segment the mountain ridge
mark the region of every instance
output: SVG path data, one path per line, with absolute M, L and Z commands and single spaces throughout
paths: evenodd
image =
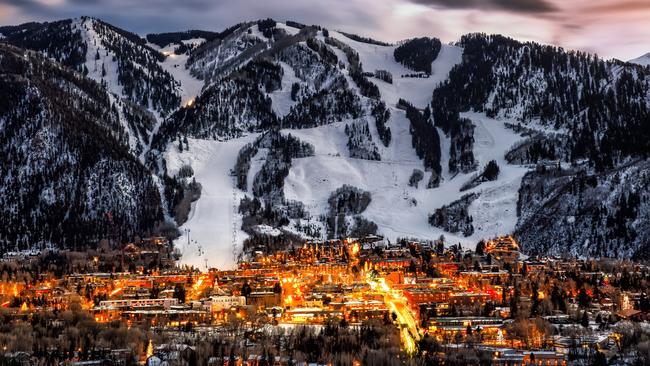
M 647 160 L 648 110 L 648 71 L 628 63 L 601 60 L 591 55 L 495 35 L 469 34 L 451 46 L 430 38 L 416 38 L 391 45 L 320 27 L 268 19 L 241 23 L 217 33 L 176 32 L 163 35 L 169 44 L 148 44 L 145 39 L 92 18 L 56 22 L 24 25 L 23 36 L 16 35 L 17 26 L 2 41 L 31 47 L 98 81 L 116 110 L 121 139 L 131 155 L 149 169 L 160 197 L 156 200 L 167 218 L 192 230 L 196 248 L 184 248 L 185 235 L 177 240 L 185 262 L 201 266 L 202 259 L 233 252 L 233 247 L 252 249 L 335 235 L 385 234 L 391 241 L 403 236 L 433 239 L 445 234 L 449 241 L 471 245 L 485 237 L 515 232 L 527 253 L 638 256 L 649 233 L 642 223 L 647 193 L 631 197 L 629 191 L 643 185 L 645 177 L 632 167 L 620 168 L 632 177 L 625 182 L 608 173 L 636 159 Z M 371 202 L 360 212 L 331 209 L 330 195 L 341 195 L 344 186 L 368 192 Z M 580 194 L 595 195 L 606 186 L 618 192 L 596 215 L 575 215 L 580 208 Z M 565 217 L 586 217 L 553 229 L 553 235 L 535 232 L 546 226 L 543 210 L 558 208 L 561 201 Z M 589 177 L 592 190 L 554 190 L 562 181 L 538 171 L 560 167 L 561 175 L 578 183 Z M 131 78 L 139 85 L 158 85 L 143 99 L 142 87 L 126 88 L 125 72 L 135 65 L 146 65 L 146 73 Z M 494 180 L 477 180 L 478 172 L 493 160 L 500 169 Z M 44 45 L 38 40 L 53 29 L 65 29 L 61 36 L 67 40 Z M 468 193 L 463 208 L 441 210 Z M 461 224 L 463 236 L 444 230 Z M 624 200 L 630 209 L 620 214 L 615 208 Z M 222 218 L 223 224 L 207 224 L 211 215 Z M 614 244 L 628 249 L 617 252 L 610 250 Z M 351 203 L 360 195 L 343 195 Z M 197 181 L 203 197 L 196 199 Z M 232 259 L 218 262 L 222 265 L 232 265 Z M 549 190 L 560 199 L 549 199 Z

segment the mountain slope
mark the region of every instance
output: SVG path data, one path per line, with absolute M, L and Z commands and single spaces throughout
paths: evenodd
M 481 239 L 515 232 L 526 252 L 597 256 L 642 257 L 648 243 L 646 166 L 650 151 L 650 76 L 647 68 L 614 60 L 606 61 L 589 54 L 494 35 L 468 34 L 451 46 L 432 38 L 415 38 L 393 45 L 319 27 L 266 19 L 238 24 L 221 32 L 190 31 L 153 35 L 149 42 L 93 18 L 84 19 L 1 28 L 6 40 L 38 51 L 97 80 L 94 107 L 77 100 L 82 86 L 46 93 L 73 110 L 99 109 L 90 120 L 104 128 L 132 163 L 102 163 L 89 178 L 74 179 L 103 188 L 87 193 L 89 207 L 113 204 L 114 187 L 129 187 L 145 173 L 158 175 L 154 179 L 164 196 L 152 200 L 169 220 L 173 218 L 192 234 L 176 240 L 186 263 L 204 267 L 205 259 L 221 266 L 231 265 L 239 253 L 276 248 L 313 238 L 322 239 L 351 235 L 382 234 L 392 241 L 404 237 L 435 240 L 443 234 L 449 242 L 472 246 Z M 129 226 L 151 227 L 153 211 L 138 213 L 148 221 L 134 225 L 135 216 L 128 216 Z M 126 184 L 122 178 L 101 179 L 110 169 L 130 174 Z M 40 201 L 34 199 L 21 205 L 45 212 L 51 210 Z M 147 179 L 140 187 L 145 193 L 122 188 L 142 200 L 152 185 Z M 26 112 L 17 99 L 6 107 L 9 115 Z M 60 147 L 67 136 L 42 132 Z M 9 152 L 21 151 L 19 140 L 11 137 Z M 7 197 L 22 191 L 14 181 Z M 94 133 L 81 129 L 75 133 L 94 139 Z M 151 173 L 136 163 L 144 160 Z M 59 195 L 45 194 L 44 202 Z M 41 120 L 34 114 L 29 125 Z
M 291 167 L 282 185 L 287 209 L 297 201 L 308 214 L 295 215 L 285 210 L 285 222 L 272 231 L 259 227 L 247 232 L 250 243 L 269 245 L 279 240 L 294 241 L 293 236 L 326 235 L 329 215 L 328 197 L 342 186 L 354 186 L 370 193 L 372 200 L 361 216 L 377 225 L 377 231 L 393 240 L 402 236 L 414 236 L 431 239 L 443 234 L 452 241 L 472 245 L 482 238 L 516 231 L 529 253 L 551 252 L 596 255 L 613 255 L 612 244 L 584 248 L 574 246 L 573 239 L 557 240 L 548 236 L 533 233 L 543 225 L 542 216 L 535 215 L 537 198 L 520 189 L 522 178 L 530 185 L 532 165 L 517 166 L 513 164 L 572 162 L 581 169 L 594 174 L 614 169 L 634 158 L 644 159 L 648 148 L 645 138 L 650 124 L 647 120 L 648 80 L 644 71 L 615 62 L 606 62 L 581 52 L 567 52 L 553 47 L 519 42 L 499 36 L 465 35 L 456 46 L 441 45 L 439 52 L 422 51 L 417 47 L 367 43 L 337 32 L 318 30 L 279 53 L 263 54 L 278 70 L 272 87 L 262 83 L 252 87 L 271 96 L 271 107 L 284 129 L 282 133 L 314 146 L 315 156 L 291 158 Z M 473 193 L 460 219 L 466 221 L 465 236 L 430 226 L 428 216 L 468 193 Z M 343 80 L 352 96 L 309 104 L 317 98 L 327 65 L 336 65 L 338 70 L 324 80 Z M 267 149 L 241 150 L 248 155 L 245 167 L 249 182 L 258 175 L 271 152 Z M 618 242 L 628 248 L 621 255 L 635 256 L 646 233 L 639 229 L 640 237 L 622 236 Z M 238 36 L 255 37 L 269 49 L 276 47 L 274 39 L 261 37 L 255 23 L 238 29 Z M 494 181 L 477 180 L 477 172 L 493 160 L 497 163 L 500 172 Z M 418 66 L 424 73 L 414 72 L 395 59 L 395 50 L 402 46 L 399 57 L 413 66 L 435 54 L 430 68 Z M 373 121 L 372 111 L 378 102 L 384 103 L 388 118 Z M 576 209 L 571 196 L 561 196 L 554 204 L 567 204 L 566 213 Z M 336 220 L 354 231 L 356 217 L 346 215 Z M 425 171 L 421 179 L 428 184 L 411 186 L 409 182 L 417 170 Z M 607 232 L 608 221 L 594 219 L 598 233 Z M 252 190 L 232 188 L 238 197 L 245 193 L 265 201 Z M 433 160 L 421 160 L 420 156 L 440 160 L 440 167 L 428 166 Z M 392 136 L 385 144 L 379 133 L 387 129 Z M 196 228 L 202 237 L 209 237 L 210 228 Z M 274 125 L 256 124 L 255 131 L 261 132 Z M 313 106 L 326 105 L 324 118 Z M 616 202 L 613 198 L 606 206 L 609 211 L 615 210 Z M 637 218 L 628 218 L 628 224 L 638 227 Z M 174 148 L 167 150 L 168 157 L 175 159 Z M 304 102 L 309 107 L 295 117 Z M 233 73 L 221 75 L 222 81 L 232 77 Z M 406 118 L 402 109 L 410 110 L 411 118 Z M 631 184 L 636 185 L 641 176 L 635 175 Z M 245 57 L 258 63 L 252 52 Z M 434 41 L 415 41 L 431 46 Z M 342 106 L 345 113 L 336 112 Z
M 639 57 L 628 61 L 630 63 L 637 64 L 643 66 L 649 66 L 650 64 L 650 52 Z
M 95 18 L 83 17 L 76 19 L 71 19 L 36 25 L 27 24 L 3 33 L 5 37 L 3 41 L 13 44 L 19 47 L 36 50 L 53 59 L 82 73 L 99 82 L 105 83 L 109 90 L 117 95 L 125 97 L 135 103 L 165 114 L 176 108 L 179 103 L 174 81 L 170 74 L 165 72 L 158 63 L 164 60 L 164 56 L 147 45 L 145 40 L 134 34 L 111 25 Z
M 147 147 L 151 135 L 157 124 L 156 115 L 166 115 L 177 108 L 181 100 L 179 95 L 180 83 L 159 64 L 164 61 L 165 56 L 148 46 L 145 41 L 136 35 L 94 18 L 84 17 L 80 18 L 39 24 L 29 24 L 4 30 L 4 41 L 20 47 L 35 50 L 87 76 L 104 85 L 111 94 L 120 114 L 120 120 L 129 136 L 129 146 L 136 155 L 142 154 Z M 131 104 L 142 107 L 137 114 L 128 113 L 137 109 L 126 105 Z
M 607 256 L 605 257 L 648 259 L 649 213 L 648 200 L 650 189 L 649 161 L 635 159 L 614 169 L 597 173 L 575 168 L 558 170 L 554 168 L 542 169 L 527 174 L 520 189 L 520 198 L 518 209 L 520 217 L 515 234 L 526 244 L 526 249 L 533 254 L 575 255 L 589 257 Z
M 279 184 L 284 192 L 285 200 L 279 215 L 285 215 L 288 224 L 273 227 L 266 224 L 248 228 L 246 233 L 224 233 L 224 227 L 199 223 L 211 221 L 204 214 L 221 211 L 230 218 L 229 223 L 242 222 L 236 211 L 220 207 L 237 202 L 245 195 L 258 198 L 264 203 L 265 197 L 256 193 L 253 186 L 274 147 L 261 147 L 249 153 L 244 174 L 248 183 L 243 188 L 230 185 L 231 196 L 226 195 L 223 201 L 199 200 L 194 213 L 186 225 L 190 228 L 195 245 L 208 253 L 214 250 L 230 253 L 233 246 L 248 236 L 246 247 L 259 242 L 269 245 L 280 240 L 291 241 L 297 237 L 324 236 L 328 233 L 326 220 L 320 220 L 329 213 L 328 197 L 345 184 L 369 191 L 372 200 L 361 216 L 377 224 L 379 233 L 387 235 L 391 240 L 402 237 L 436 238 L 442 234 L 471 246 L 481 238 L 515 230 L 517 189 L 526 169 L 504 167 L 503 180 L 481 186 L 477 191 L 485 191 L 484 195 L 472 205 L 470 212 L 478 217 L 476 235 L 469 237 L 445 232 L 428 224 L 428 215 L 437 208 L 453 201 L 470 175 L 452 172 L 444 165 L 439 189 L 408 187 L 408 181 L 414 170 L 426 170 L 424 164 L 412 146 L 411 123 L 397 104 L 401 97 L 424 107 L 428 103 L 422 96 L 432 92 L 438 82 L 445 80 L 453 65 L 461 62 L 461 48 L 444 45 L 431 65 L 432 74 L 428 77 L 416 76 L 392 57 L 397 46 L 362 43 L 337 32 L 319 32 L 287 47 L 270 58 L 266 55 L 240 67 L 241 71 L 222 76 L 222 83 L 206 89 L 205 95 L 212 95 L 211 89 L 228 85 L 233 80 L 273 80 L 251 83 L 254 93 L 268 94 L 279 123 L 294 128 L 281 131 L 315 147 L 315 156 L 292 158 L 288 174 Z M 185 165 L 192 165 L 198 179 L 206 179 L 221 163 L 203 163 L 205 149 L 219 151 L 220 156 L 232 156 L 232 149 L 251 139 L 236 137 L 247 132 L 240 129 L 236 135 L 217 134 L 217 139 L 234 139 L 224 142 L 191 140 L 197 137 L 216 137 L 189 133 L 188 145 L 175 142 L 168 147 L 165 156 L 169 174 L 174 175 Z M 520 138 L 516 133 L 508 132 L 502 121 L 495 121 L 480 115 L 466 116 L 486 125 L 475 135 L 481 143 L 476 158 L 482 165 L 495 158 L 505 166 L 504 156 L 510 146 Z M 355 101 L 334 99 L 329 101 L 322 118 L 314 107 L 324 103 L 316 97 L 337 82 L 343 83 Z M 384 145 L 373 109 L 380 101 L 384 106 L 387 116 L 381 119 L 392 137 Z M 272 79 L 262 78 L 258 67 L 251 67 L 263 59 L 282 68 L 274 71 Z M 227 98 L 219 98 L 219 104 L 208 102 L 201 95 L 195 108 L 199 110 L 220 105 L 235 107 Z M 379 100 L 363 96 L 359 83 L 370 82 L 378 88 Z M 448 159 L 449 139 L 444 137 L 437 148 L 443 159 Z M 374 77 L 375 70 L 385 70 L 393 75 L 392 84 Z M 202 180 L 203 186 L 225 191 L 222 177 L 218 181 Z M 201 256 L 193 250 L 188 250 L 187 263 L 203 265 Z M 349 216 L 344 218 L 351 234 L 358 228 L 357 218 Z M 180 126 L 181 133 L 188 118 L 170 119 L 165 126 Z M 363 154 L 359 155 L 359 146 L 371 146 L 378 156 Z M 308 215 L 290 213 L 298 201 Z M 237 107 L 233 117 L 256 110 Z M 274 125 L 255 124 L 255 130 L 260 132 Z M 356 68 L 360 68 L 369 76 L 352 76 Z M 210 245 L 213 237 L 219 237 L 221 245 Z M 204 118 L 209 125 L 220 119 Z M 184 236 L 177 241 L 181 245 L 188 240 Z M 238 124 L 224 131 L 237 131 Z M 303 104 L 310 112 L 300 112 Z M 249 221 L 248 214 L 244 213 L 243 221 Z M 233 171 L 239 172 L 240 168 L 235 164 Z
M 129 151 L 127 133 L 120 122 L 120 114 L 110 96 L 101 85 L 32 52 L 28 52 L 5 44 L 0 44 L 0 87 L 4 97 L 0 103 L 0 145 L 2 161 L 0 165 L 0 243 L 3 251 L 50 245 L 84 249 L 101 238 L 111 238 L 119 241 L 148 232 L 162 217 L 159 192 L 151 175 Z
M 450 72 L 450 79 L 434 91 L 431 107 L 436 125 L 452 130 L 463 119 L 459 112 L 473 110 L 498 118 L 512 118 L 518 125 L 518 129 L 532 137 L 514 147 L 520 156 L 525 156 L 520 162 L 550 164 L 556 167 L 562 160 L 576 166 L 560 173 L 562 180 L 551 174 L 527 174 L 519 194 L 517 233 L 525 250 L 531 253 L 546 253 L 594 256 L 638 256 L 642 252 L 648 233 L 637 224 L 647 210 L 631 210 L 624 219 L 617 219 L 621 196 L 637 192 L 643 198 L 644 176 L 627 167 L 630 161 L 645 160 L 650 152 L 650 111 L 647 104 L 650 99 L 650 79 L 647 71 L 615 61 L 604 61 L 590 55 L 532 43 L 522 43 L 503 36 L 465 35 L 459 44 L 464 47 L 463 63 Z M 580 190 L 568 189 L 570 182 L 579 182 Z M 584 175 L 590 177 L 590 189 L 584 189 Z M 629 182 L 618 179 L 619 174 L 628 174 Z M 613 220 L 618 220 L 619 229 L 612 230 Z M 612 192 L 604 202 L 603 192 Z

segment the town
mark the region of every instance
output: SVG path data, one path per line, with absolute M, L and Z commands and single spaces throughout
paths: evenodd
M 8 253 L 0 264 L 1 364 L 14 365 L 327 365 L 331 364 L 370 365 L 398 364 L 565 365 L 648 364 L 650 360 L 650 328 L 646 322 L 650 309 L 648 295 L 650 267 L 629 261 L 563 258 L 531 258 L 522 254 L 516 240 L 509 235 L 479 242 L 472 251 L 446 242 L 444 237 L 434 241 L 400 240 L 394 244 L 378 236 L 320 242 L 308 242 L 273 252 L 253 249 L 235 270 L 199 270 L 176 266 L 173 244 L 162 238 L 141 239 L 117 251 L 106 247 L 82 253 L 56 251 L 37 253 Z

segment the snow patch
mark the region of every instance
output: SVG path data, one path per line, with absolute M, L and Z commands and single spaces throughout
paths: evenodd
M 283 74 L 281 84 L 281 88 L 268 94 L 272 101 L 272 107 L 274 112 L 280 117 L 287 115 L 292 107 L 297 103 L 291 99 L 291 91 L 293 83 L 301 83 L 301 80 L 297 77 L 293 68 L 284 62 L 278 61 L 283 70 Z

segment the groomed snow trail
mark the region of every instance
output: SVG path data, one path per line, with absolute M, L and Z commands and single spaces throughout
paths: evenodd
M 294 160 L 288 176 L 285 181 L 285 198 L 303 201 L 313 216 L 327 212 L 327 199 L 332 192 L 345 183 L 371 192 L 372 201 L 362 216 L 377 223 L 380 233 L 392 241 L 400 237 L 413 237 L 425 239 L 436 239 L 442 234 L 452 243 L 460 243 L 471 248 L 481 239 L 512 232 L 516 223 L 517 190 L 527 169 L 520 166 L 507 165 L 504 156 L 510 147 L 522 137 L 505 127 L 503 121 L 491 119 L 477 113 L 467 113 L 462 115 L 475 123 L 475 154 L 481 170 L 489 160 L 496 160 L 500 167 L 501 172 L 497 181 L 484 183 L 466 192 L 459 192 L 460 188 L 474 173 L 456 175 L 453 179 L 445 179 L 438 188 L 425 189 L 430 173 L 425 174 L 425 178 L 418 188 L 408 187 L 407 182 L 414 169 L 423 169 L 422 162 L 411 147 L 408 121 L 401 110 L 393 110 L 390 126 L 393 133 L 393 140 L 384 155 L 386 159 L 382 161 L 372 161 L 349 158 L 345 146 L 339 145 L 341 124 L 302 130 L 282 130 L 286 134 L 291 134 L 315 146 L 316 156 Z M 469 192 L 481 192 L 480 197 L 470 205 L 469 211 L 474 220 L 475 233 L 469 237 L 451 234 L 429 225 L 427 217 L 438 208 L 453 201 Z
M 222 142 L 218 141 L 189 139 L 189 149 L 180 153 L 175 144 L 170 144 L 165 155 L 169 174 L 173 176 L 183 165 L 188 164 L 193 168 L 197 182 L 201 183 L 202 187 L 201 197 L 192 206 L 188 221 L 180 227 L 182 236 L 175 240 L 175 245 L 181 251 L 182 257 L 180 263 L 194 266 L 202 270 L 206 270 L 206 258 L 208 268 L 230 269 L 235 268 L 236 264 L 233 247 L 233 235 L 235 244 L 239 247 L 247 235 L 240 230 L 241 224 L 240 217 L 236 213 L 236 209 L 244 193 L 235 188 L 233 179 L 230 175 L 230 171 L 234 166 L 239 150 L 246 144 L 253 141 L 257 135 L 250 135 L 245 137 Z

